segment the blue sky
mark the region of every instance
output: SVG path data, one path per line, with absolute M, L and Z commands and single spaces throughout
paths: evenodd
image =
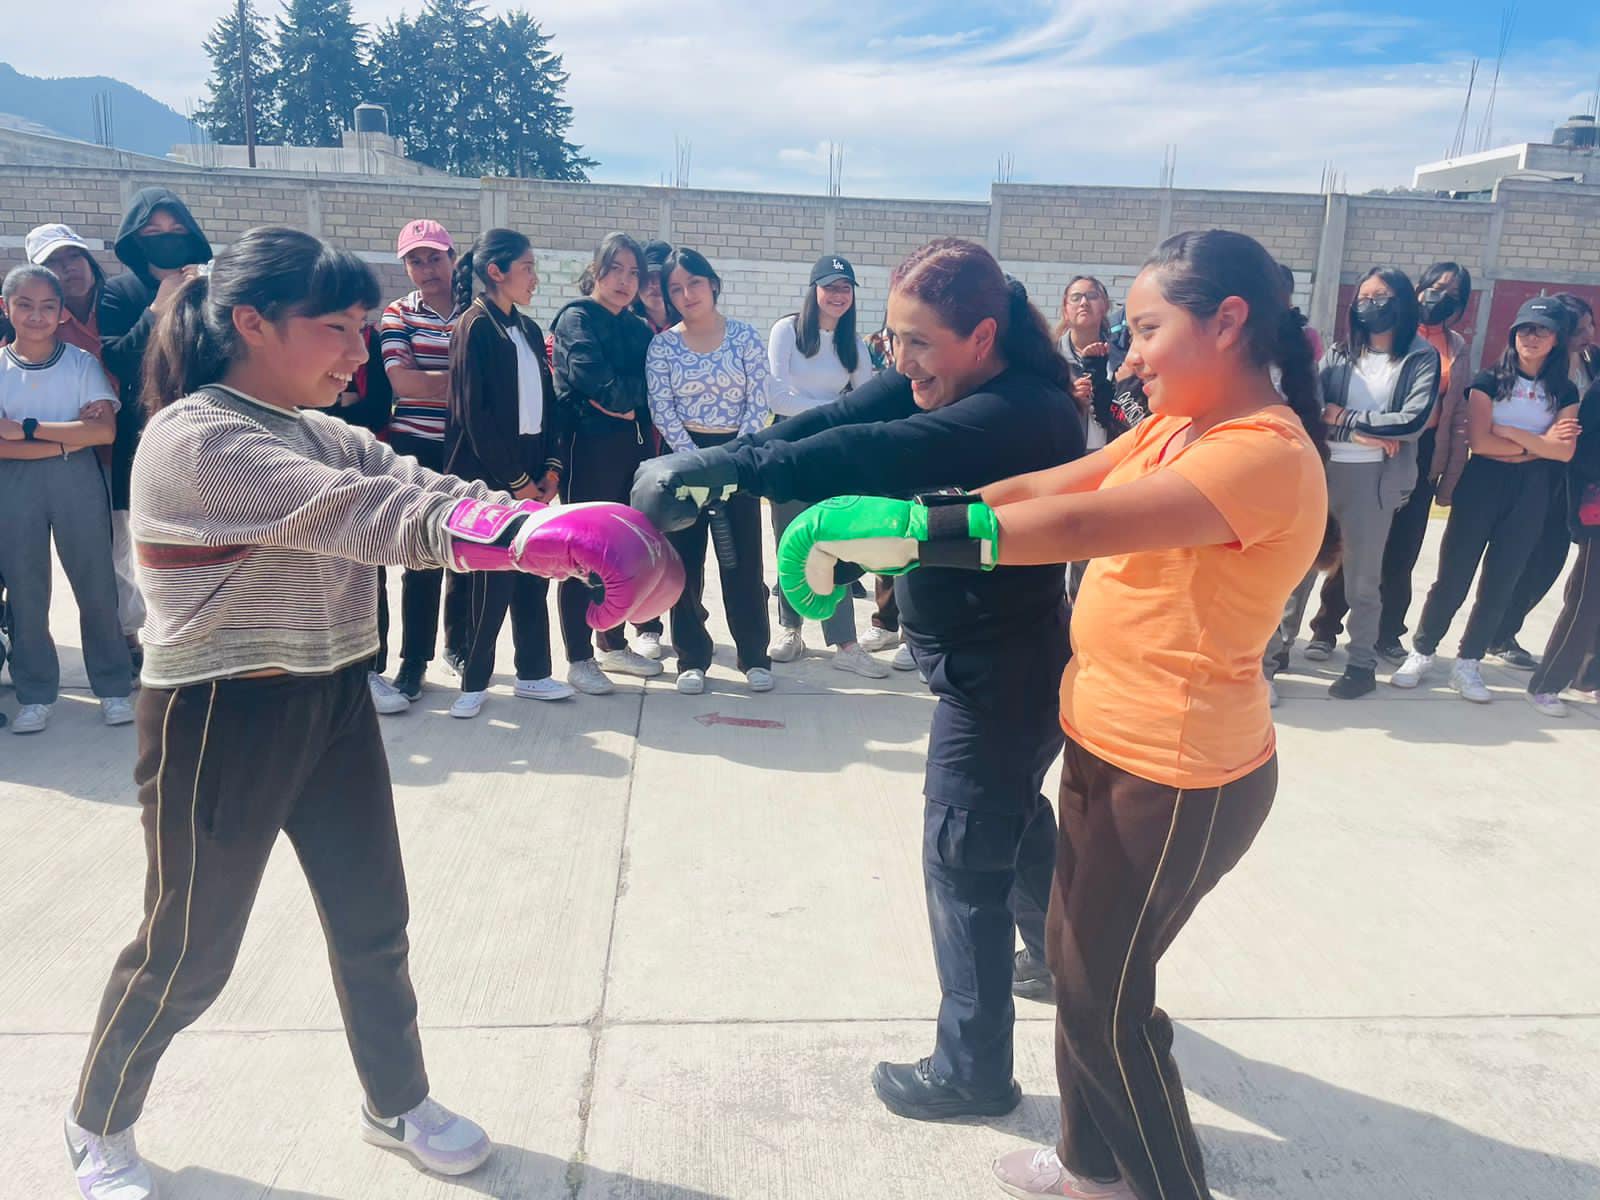
M 1470 124 L 1469 149 L 1476 141 L 1502 17 L 1500 4 L 1289 3 L 1284 0 L 1001 0 L 983 5 L 876 0 L 564 0 L 529 5 L 567 57 L 575 135 L 601 163 L 596 179 L 653 184 L 672 174 L 674 135 L 692 143 L 691 185 L 816 192 L 826 188 L 828 142 L 844 145 L 844 190 L 851 194 L 983 199 L 1001 155 L 1010 155 L 1016 182 L 1154 185 L 1168 144 L 1176 144 L 1179 186 L 1316 190 L 1326 163 L 1344 174 L 1350 190 L 1409 184 L 1414 165 L 1442 157 L 1455 134 L 1471 57 L 1484 58 Z M 69 43 L 45 5 L 7 19 L 6 56 L 24 72 L 115 74 L 179 108 L 200 95 L 207 65 L 198 43 L 226 0 L 170 0 L 148 7 L 86 0 Z M 1589 6 L 1570 6 L 1559 25 L 1540 9 L 1519 14 L 1497 100 L 1494 143 L 1546 139 L 1562 117 L 1587 108 L 1600 71 L 1600 18 Z M 418 5 L 418 0 L 355 0 L 358 17 L 376 22 Z

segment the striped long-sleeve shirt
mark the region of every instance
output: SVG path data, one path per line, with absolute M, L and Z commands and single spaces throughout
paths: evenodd
M 484 486 L 428 471 L 411 458 L 399 457 L 365 431 L 316 412 L 280 409 L 230 389 L 211 386 L 151 416 L 134 465 L 130 510 L 141 581 L 149 612 L 144 632 L 144 683 L 169 687 L 275 668 L 294 674 L 323 674 L 376 653 L 377 564 L 425 569 L 448 566 L 449 537 L 444 522 L 460 497 L 511 499 Z

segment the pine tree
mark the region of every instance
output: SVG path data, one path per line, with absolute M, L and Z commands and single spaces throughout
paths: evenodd
M 214 142 L 227 145 L 242 145 L 246 139 L 243 99 L 243 66 L 248 52 L 255 132 L 258 143 L 277 140 L 276 107 L 272 86 L 276 62 L 264 19 L 257 13 L 251 0 L 245 0 L 243 44 L 238 8 L 231 5 L 202 44 L 213 65 L 207 84 L 208 97 L 195 113 L 196 119 Z
M 493 25 L 494 98 L 498 109 L 496 125 L 496 152 L 492 157 L 493 173 L 569 181 L 582 181 L 597 161 L 580 155 L 580 147 L 566 140 L 573 112 L 561 99 L 569 76 L 563 69 L 563 57 L 548 50 L 549 38 L 527 12 L 518 8 Z
M 277 18 L 275 52 L 279 64 L 272 80 L 278 103 L 278 117 L 286 144 L 305 146 L 333 146 L 341 144 L 343 130 L 351 124 L 355 106 L 368 98 L 371 80 L 364 55 L 367 39 L 365 28 L 353 20 L 351 0 L 285 0 L 283 15 Z

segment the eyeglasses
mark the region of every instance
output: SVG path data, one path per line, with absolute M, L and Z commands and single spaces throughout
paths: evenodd
M 1066 303 L 1079 306 L 1102 300 L 1103 298 L 1099 292 L 1070 292 L 1065 297 Z

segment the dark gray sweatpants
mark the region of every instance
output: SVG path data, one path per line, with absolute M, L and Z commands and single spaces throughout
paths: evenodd
M 51 537 L 77 603 L 84 661 L 94 695 L 104 698 L 129 696 L 132 686 L 130 653 L 120 625 L 108 491 L 94 452 L 86 449 L 61 457 L 30 461 L 0 460 L 0 512 L 4 528 L 0 535 L 0 575 L 6 580 L 13 623 L 13 643 L 10 667 L 19 704 L 53 704 L 59 696 L 60 664 L 49 626 L 52 583 Z

